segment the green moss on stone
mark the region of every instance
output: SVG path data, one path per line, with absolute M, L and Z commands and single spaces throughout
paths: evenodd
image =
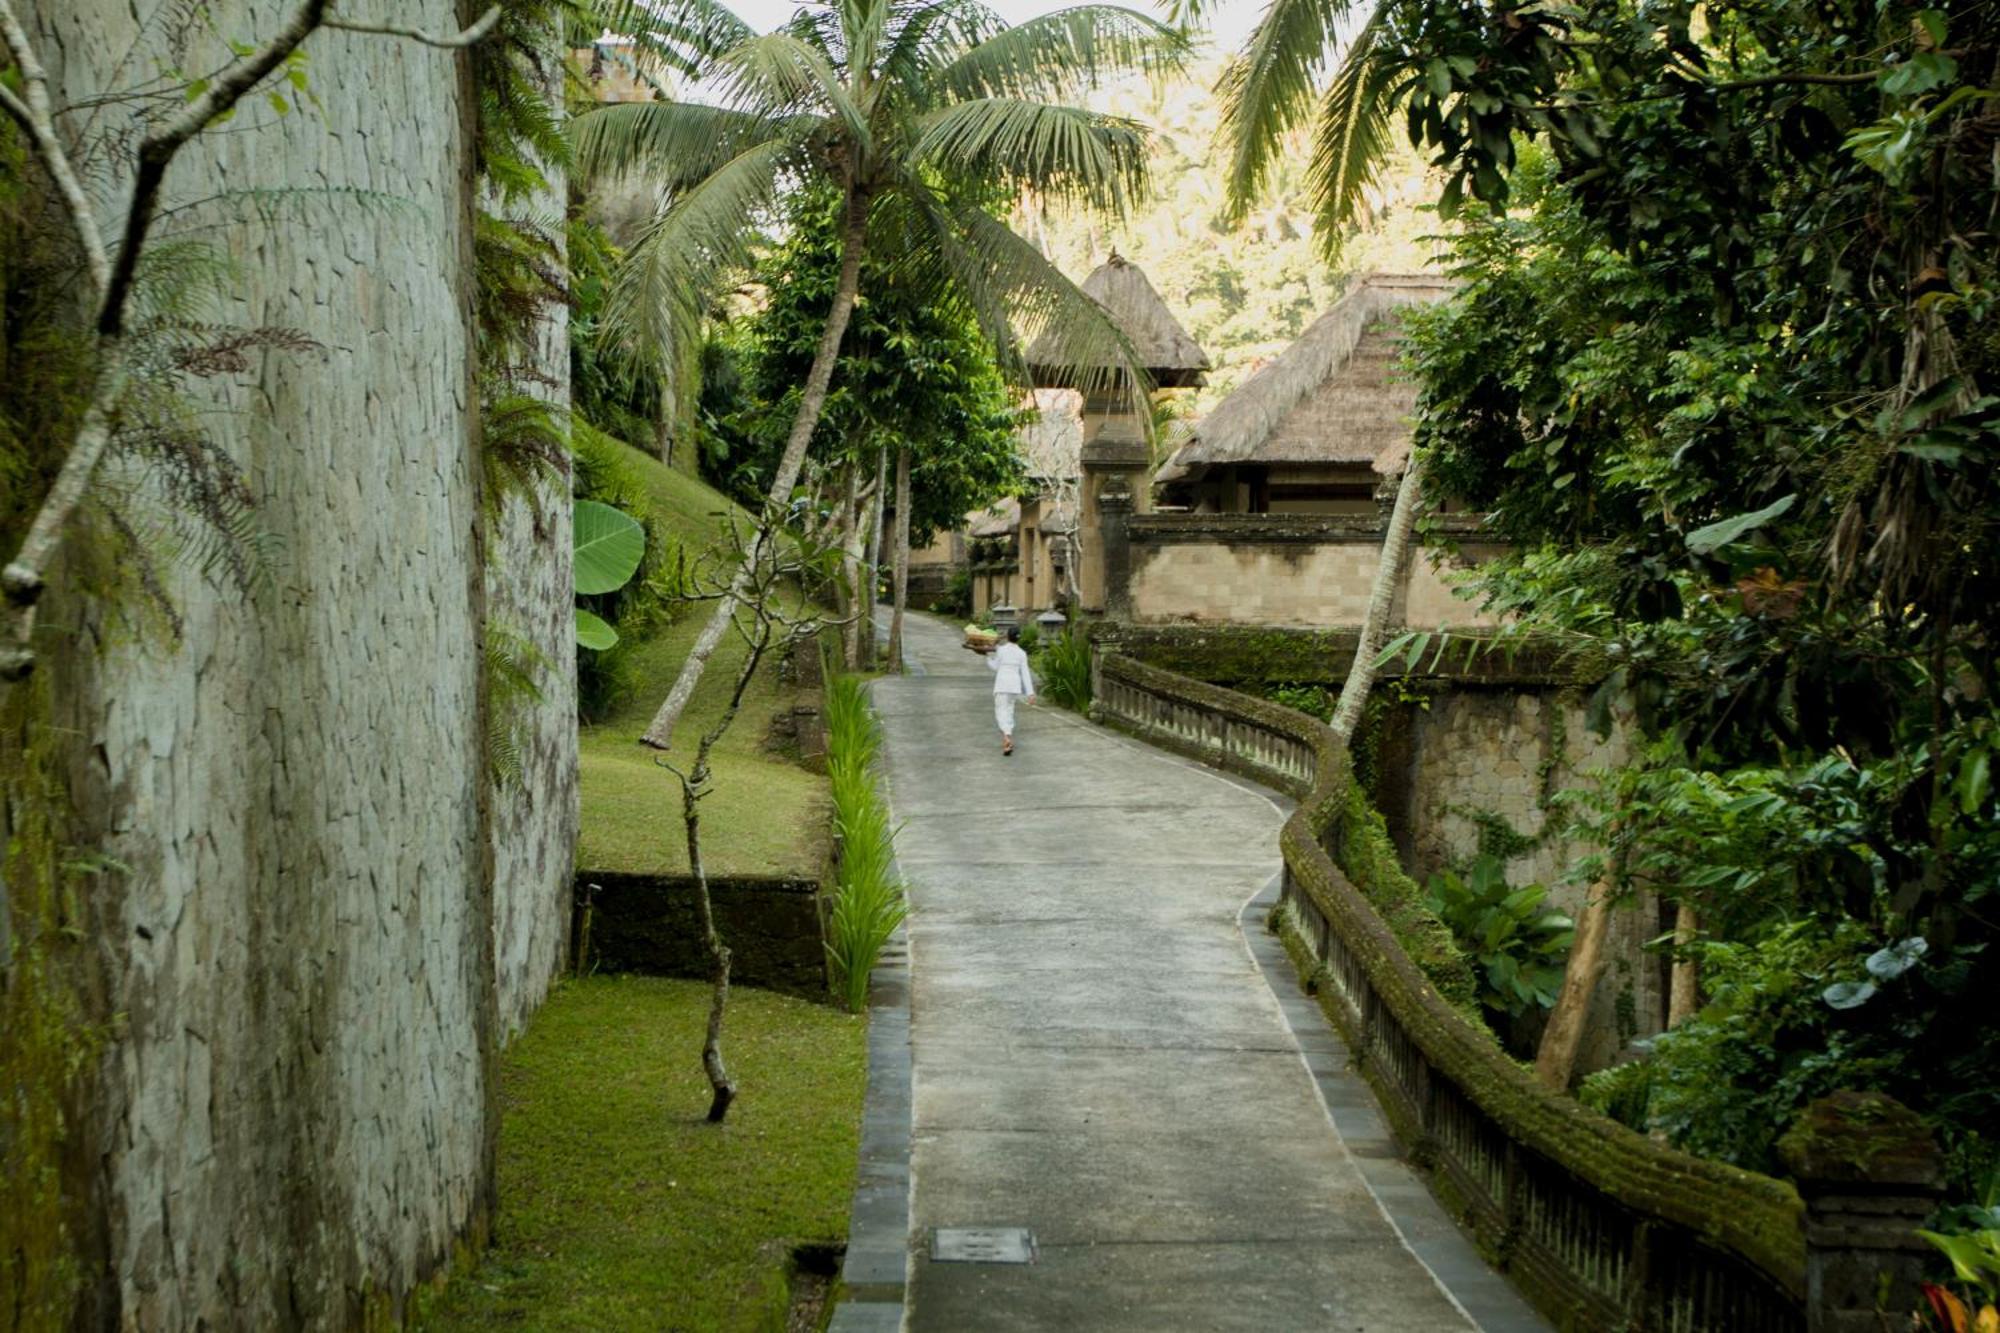
M 0 1286 L 17 1328 L 60 1328 L 69 1325 L 82 1277 L 64 1198 L 65 1109 L 102 1045 L 103 1031 L 87 1019 L 79 988 L 86 966 L 74 946 L 74 879 L 109 871 L 71 847 L 70 806 L 51 741 L 57 730 L 46 725 L 46 676 L 38 675 L 13 690 L 0 725 L 0 791 L 8 840 L 1 852 L 8 918 L 0 932 L 0 1085 L 0 1224 Z
M 1421 1053 L 1434 1078 L 1446 1081 L 1473 1103 L 1501 1134 L 1642 1217 L 1656 1218 L 1743 1257 L 1797 1297 L 1804 1294 L 1804 1250 L 1799 1193 L 1786 1182 L 1687 1154 L 1652 1141 L 1573 1100 L 1545 1089 L 1500 1050 L 1491 1033 L 1451 1002 L 1354 877 L 1371 878 L 1387 899 L 1412 890 L 1390 877 L 1386 833 L 1354 792 L 1346 751 L 1327 728 L 1293 710 L 1171 673 L 1108 650 L 1099 660 L 1102 679 L 1125 683 L 1165 701 L 1215 710 L 1312 744 L 1318 759 L 1311 780 L 1289 783 L 1301 804 L 1280 835 L 1293 892 L 1308 898 L 1338 936 L 1382 1008 Z M 1362 1071 L 1377 1087 L 1386 1113 L 1407 1145 L 1417 1140 L 1405 1098 L 1363 1058 Z M 1323 988 L 1320 1003 L 1357 1051 L 1367 1049 Z M 1132 729 L 1151 741 L 1163 739 L 1135 724 Z M 1228 764 L 1230 757 L 1217 752 L 1202 756 Z M 1207 748 L 1182 742 L 1188 753 Z

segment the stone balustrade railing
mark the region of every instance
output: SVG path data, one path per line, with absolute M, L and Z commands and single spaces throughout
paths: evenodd
M 1104 652 L 1098 658 L 1094 716 L 1123 731 L 1284 790 L 1300 803 L 1282 832 L 1286 942 L 1367 1076 L 1412 1161 L 1429 1173 L 1435 1192 L 1530 1299 L 1562 1329 L 1633 1329 L 1661 1333 L 1789 1333 L 1836 1325 L 1809 1315 L 1802 1199 L 1791 1184 L 1673 1150 L 1537 1084 L 1491 1037 L 1441 998 L 1340 863 L 1350 770 L 1345 749 L 1329 729 L 1305 714 Z

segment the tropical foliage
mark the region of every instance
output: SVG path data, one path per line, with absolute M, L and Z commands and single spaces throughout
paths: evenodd
M 1489 854 L 1476 857 L 1462 872 L 1450 868 L 1432 875 L 1426 887 L 1426 904 L 1449 927 L 1480 973 L 1480 1003 L 1509 1020 L 1552 1007 L 1562 980 L 1564 963 L 1574 932 L 1574 921 L 1566 914 L 1547 905 L 1548 889 L 1542 884 L 1509 885 L 1501 858 Z
M 1092 696 L 1091 652 L 1088 635 L 1080 629 L 1071 628 L 1054 635 L 1035 652 L 1033 669 L 1043 693 L 1056 704 L 1079 713 L 1088 712 Z M 1028 646 L 1028 631 L 1023 629 L 1022 646 Z
M 829 776 L 839 848 L 837 886 L 829 921 L 828 955 L 833 968 L 835 993 L 852 1013 L 865 1010 L 872 972 L 881 950 L 907 913 L 904 888 L 895 866 L 891 815 L 877 784 L 874 763 L 883 738 L 860 678 L 842 674 L 830 681 L 826 694 Z
M 1147 381 L 1119 330 L 1041 254 L 992 215 L 990 201 L 1027 191 L 1097 209 L 1120 211 L 1145 188 L 1144 128 L 1061 100 L 1104 73 L 1133 67 L 1164 72 L 1178 66 L 1186 48 L 1177 32 L 1128 10 L 1085 5 L 1009 27 L 976 0 L 914 5 L 867 3 L 801 9 L 778 31 L 760 35 L 715 0 L 630 5 L 625 25 L 645 49 L 717 94 L 712 102 L 659 101 L 611 106 L 577 121 L 579 160 L 599 177 L 643 172 L 667 202 L 615 272 L 604 319 L 667 375 L 698 340 L 717 293 L 749 268 L 756 231 L 788 187 L 822 186 L 838 196 L 840 262 L 824 324 L 764 505 L 768 519 L 784 514 L 821 415 L 868 253 L 919 260 L 917 277 L 965 304 L 1006 366 L 1021 366 L 1021 338 L 1046 333 L 1089 381 L 1141 394 Z M 720 601 L 646 739 L 669 745 L 674 723 L 729 621 L 737 594 Z
M 1479 578 L 1488 602 L 1604 680 L 1591 709 L 1600 724 L 1626 706 L 1652 744 L 1603 791 L 1584 823 L 1608 850 L 1601 867 L 1619 886 L 1652 889 L 1692 910 L 1704 929 L 1680 954 L 1699 968 L 1708 1006 L 1655 1045 L 1649 1066 L 1605 1077 L 1602 1101 L 1686 1146 L 1755 1165 L 1803 1102 L 1837 1087 L 1881 1088 L 1921 1111 L 1946 1140 L 1955 1184 L 1969 1190 L 1994 1157 L 2000 1106 L 1991 1077 L 2000 1042 L 1993 1024 L 1965 1021 L 1997 983 L 1992 891 L 2000 881 L 2000 814 L 1995 805 L 1999 491 L 1993 466 L 2000 430 L 2000 269 L 1988 230 L 2000 189 L 1991 170 L 1999 47 L 1989 7 L 1760 0 L 1719 13 L 1683 4 L 1546 8 L 1391 6 L 1377 56 L 1395 71 L 1410 129 L 1451 175 L 1447 210 L 1473 197 L 1509 211 L 1465 210 L 1456 299 L 1413 323 L 1422 393 L 1418 431 L 1436 489 L 1484 511 L 1515 552 Z
M 896 263 L 864 260 L 859 281 L 866 296 L 852 316 L 821 416 L 822 443 L 815 456 L 823 468 L 841 461 L 871 467 L 881 449 L 913 451 L 913 540 L 922 545 L 936 529 L 955 526 L 963 515 L 1017 489 L 1024 482 L 1014 440 L 1022 414 L 972 311 L 938 283 L 922 281 L 922 266 L 907 257 Z M 755 274 L 766 299 L 715 336 L 733 359 L 731 373 L 704 378 L 703 464 L 716 484 L 752 502 L 769 488 L 837 287 L 840 251 L 836 202 L 825 193 L 787 203 L 787 238 L 760 261 Z

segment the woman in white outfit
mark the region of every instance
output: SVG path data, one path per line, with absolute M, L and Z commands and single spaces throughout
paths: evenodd
M 1024 697 L 1031 703 L 1036 695 L 1027 652 L 1019 646 L 1019 627 L 1008 628 L 1006 641 L 998 645 L 987 657 L 989 668 L 995 675 L 993 691 L 996 722 L 1002 735 L 1002 755 L 1010 755 L 1013 751 L 1016 701 Z

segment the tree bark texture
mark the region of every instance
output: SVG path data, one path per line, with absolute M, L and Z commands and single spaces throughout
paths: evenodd
M 842 258 L 832 305 L 760 523 L 760 535 L 772 532 L 789 502 L 827 396 L 857 292 L 870 202 L 866 196 L 850 190 L 842 246 Z M 685 661 L 671 690 L 641 740 L 657 749 L 670 749 L 674 729 L 744 595 L 750 590 L 756 556 L 754 551 L 747 555 L 727 594 L 720 599 Z
M 1683 951 L 1698 937 L 1699 923 L 1695 907 L 1684 901 L 1678 905 L 1674 936 L 1675 955 L 1670 974 L 1669 997 L 1666 1027 L 1671 1030 L 1700 1008 L 1697 961 Z
M 1329 725 L 1343 743 L 1350 741 L 1361 717 L 1376 672 L 1375 659 L 1380 655 L 1398 592 L 1404 578 L 1421 486 L 1421 456 L 1413 450 L 1402 474 L 1371 593 L 1366 617 L 1351 668 Z
M 851 461 L 843 469 L 841 516 L 838 536 L 841 574 L 838 583 L 838 607 L 844 622 L 841 628 L 842 656 L 847 670 L 861 670 L 859 642 L 859 569 L 863 553 L 863 536 L 864 506 L 859 493 L 859 467 Z
M 702 934 L 710 959 L 711 1000 L 702 1049 L 702 1065 L 711 1089 L 711 1102 L 706 1118 L 710 1123 L 722 1123 L 737 1093 L 721 1053 L 721 1037 L 729 997 L 731 953 L 716 928 L 710 891 L 701 857 L 698 801 L 700 797 L 695 781 L 682 781 L 684 829 L 691 873 L 696 883 Z M 694 770 L 698 782 L 706 775 L 706 744 Z
M 909 448 L 903 447 L 898 450 L 896 473 L 896 511 L 893 583 L 893 605 L 888 647 L 888 669 L 897 672 L 903 671 L 903 637 L 910 560 L 911 504 L 911 460 Z
M 55 578 L 43 604 L 47 712 L 29 731 L 60 772 L 69 840 L 126 867 L 93 875 L 78 893 L 85 1019 L 104 1034 L 65 1120 L 64 1183 L 84 1285 L 73 1322 L 80 1327 L 346 1328 L 391 1308 L 488 1221 L 497 941 L 489 866 L 533 866 L 521 881 L 547 886 L 567 834 L 547 803 L 513 823 L 494 821 L 481 722 L 483 588 L 469 312 L 467 124 L 456 54 L 385 37 L 323 31 L 307 42 L 314 107 L 281 117 L 254 94 L 227 128 L 191 142 L 166 175 L 164 209 L 242 189 L 314 192 L 273 220 L 205 231 L 235 264 L 212 318 L 240 326 L 300 329 L 320 345 L 307 353 L 261 353 L 253 374 L 193 382 L 203 421 L 246 473 L 275 548 L 271 579 L 250 592 L 165 562 L 160 577 L 182 624 L 178 638 L 134 631 L 129 589 L 124 612 Z M 105 0 L 28 0 L 29 23 L 63 104 L 124 91 L 175 65 L 203 67 L 227 55 L 220 41 L 268 38 L 287 6 L 220 0 L 177 52 L 164 35 L 182 9 Z M 121 212 L 131 103 L 111 102 L 64 124 L 112 143 L 111 167 L 90 177 L 104 215 Z M 495 600 L 518 598 L 527 631 L 554 620 L 552 575 L 496 573 Z M 460 26 L 452 0 L 406 0 L 394 17 L 433 32 Z M 213 205 L 180 220 L 210 225 L 231 215 Z M 147 481 L 121 474 L 144 505 Z
M 1610 922 L 1611 886 L 1601 881 L 1593 885 L 1582 911 L 1560 990 L 1538 1048 L 1535 1071 L 1539 1081 L 1550 1090 L 1566 1093 L 1588 1025 L 1592 999 L 1604 969 L 1604 948 Z
M 874 644 L 874 597 L 882 579 L 882 514 L 888 510 L 888 450 L 879 447 L 876 451 L 876 479 L 868 500 L 868 550 L 862 553 L 862 583 L 859 588 L 862 605 L 862 627 L 860 631 L 862 671 L 874 671 L 876 648 Z

